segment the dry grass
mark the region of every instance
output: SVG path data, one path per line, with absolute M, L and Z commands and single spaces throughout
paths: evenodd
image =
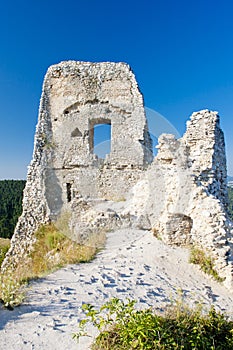
M 55 224 L 42 225 L 36 234 L 37 241 L 34 246 L 34 250 L 29 257 L 27 263 L 27 271 L 20 271 L 20 275 L 24 275 L 24 279 L 38 278 L 50 272 L 68 264 L 85 263 L 91 261 L 95 256 L 99 249 L 100 245 L 99 238 L 92 237 L 93 242 L 88 242 L 84 245 L 81 245 L 73 241 L 58 230 Z M 23 270 L 21 266 L 19 270 Z
M 225 278 L 221 278 L 218 274 L 217 272 L 214 268 L 214 263 L 213 258 L 209 255 L 206 254 L 203 250 L 198 247 L 192 247 L 190 253 L 190 255 L 189 262 L 195 264 L 199 265 L 202 271 L 212 276 L 215 280 L 219 282 L 223 282 Z
M 66 236 L 70 238 L 71 236 L 71 232 L 69 226 L 69 222 L 71 217 L 71 213 L 68 211 L 63 211 L 58 218 L 54 224 L 56 228 L 59 232 L 61 232 Z
M 19 265 L 14 272 L 8 271 L 0 275 L 0 301 L 8 308 L 12 308 L 22 302 L 24 295 L 24 285 L 28 283 L 30 280 L 44 276 L 50 272 L 55 270 L 68 264 L 85 263 L 91 261 L 95 256 L 99 249 L 103 247 L 105 239 L 105 234 L 101 233 L 91 236 L 88 240 L 85 245 L 78 244 L 59 231 L 55 224 L 50 224 L 46 225 L 42 225 L 36 233 L 36 241 L 34 245 L 34 249 L 24 262 L 24 264 Z
M 10 239 L 5 238 L 1 238 L 0 236 L 0 247 L 5 246 L 9 246 L 10 244 Z

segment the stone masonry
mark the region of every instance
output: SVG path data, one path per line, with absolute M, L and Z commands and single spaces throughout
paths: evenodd
M 121 63 L 95 63 L 68 61 L 50 67 L 45 77 L 40 105 L 38 126 L 36 132 L 33 159 L 29 168 L 23 203 L 23 213 L 18 222 L 12 241 L 11 248 L 3 264 L 3 269 L 17 266 L 32 248 L 35 240 L 35 231 L 41 224 L 59 220 L 63 215 L 68 218 L 69 233 L 73 239 L 82 242 L 93 232 L 98 233 L 102 228 L 113 230 L 117 227 L 130 227 L 150 229 L 167 244 L 188 246 L 192 245 L 199 246 L 212 256 L 218 274 L 225 279 L 225 285 L 231 289 L 233 278 L 233 247 L 233 227 L 227 213 L 228 199 L 227 195 L 224 135 L 221 129 L 217 112 L 205 110 L 193 114 L 187 124 L 187 130 L 183 137 L 178 139 L 169 134 L 164 134 L 159 137 L 158 154 L 153 160 L 152 144 L 147 125 L 142 97 L 133 74 L 128 65 Z M 95 127 L 98 123 L 111 125 L 111 150 L 105 159 L 100 159 L 94 152 L 94 137 Z
M 73 224 L 81 208 L 86 207 L 83 201 L 88 198 L 120 199 L 135 184 L 146 167 L 152 160 L 152 144 L 148 131 L 142 96 L 138 88 L 134 75 L 128 65 L 121 63 L 95 63 L 68 61 L 50 67 L 45 77 L 39 111 L 39 118 L 35 138 L 33 158 L 29 167 L 23 203 L 23 213 L 17 225 L 12 241 L 12 246 L 7 258 L 3 267 L 7 265 L 10 259 L 12 265 L 16 265 L 31 250 L 34 240 L 34 233 L 39 225 L 56 219 L 65 212 L 72 212 L 72 228 L 78 224 Z M 111 125 L 111 152 L 105 160 L 99 158 L 93 153 L 94 135 L 94 126 L 101 123 Z M 77 200 L 83 204 L 76 205 Z
M 226 164 L 224 138 L 219 122 L 219 117 L 216 112 L 204 110 L 193 114 L 187 124 L 187 130 L 183 137 L 177 140 L 173 135 L 162 134 L 159 139 L 158 154 L 144 175 L 132 190 L 133 194 L 126 209 L 133 215 L 143 215 L 148 217 L 155 236 L 159 237 L 168 244 L 188 246 L 193 245 L 200 247 L 213 258 L 218 274 L 225 279 L 225 283 L 228 287 L 232 288 L 232 260 L 233 226 L 227 214 L 228 201 L 226 179 Z M 140 193 L 144 194 L 142 199 Z

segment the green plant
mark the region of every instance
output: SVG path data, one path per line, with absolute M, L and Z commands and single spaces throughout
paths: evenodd
M 10 247 L 10 241 L 11 240 L 7 239 L 0 238 L 0 267 L 4 259 L 6 254 Z
M 162 235 L 161 237 L 160 233 L 158 229 L 154 227 L 155 228 L 152 228 L 153 235 L 159 240 L 162 241 Z
M 43 225 L 37 230 L 36 235 L 37 240 L 41 246 L 41 243 L 47 251 L 55 250 L 59 250 L 60 249 L 63 242 L 65 241 L 66 237 L 64 234 L 57 230 L 57 229 L 54 224 L 51 224 L 47 225 Z
M 24 296 L 23 286 L 22 282 L 15 274 L 10 271 L 6 272 L 8 273 L 2 274 L 0 276 L 0 300 L 4 305 L 7 309 L 12 309 L 22 303 Z
M 154 313 L 151 309 L 139 310 L 135 308 L 135 301 L 129 300 L 125 302 L 115 298 L 104 304 L 98 311 L 91 304 L 84 304 L 83 308 L 86 312 L 86 318 L 80 322 L 80 326 L 79 330 L 73 337 L 78 340 L 82 335 L 87 335 L 85 328 L 87 322 L 91 322 L 100 332 L 92 346 L 93 350 L 101 350 L 105 349 L 118 350 L 131 350 L 135 349 L 142 350 L 150 350 L 155 349 L 166 350 L 173 349 L 196 350 L 200 349 L 221 350 L 229 350 L 233 348 L 233 322 L 226 319 L 225 316 L 219 313 L 212 307 L 206 316 L 203 315 L 200 307 L 192 310 L 182 303 L 179 302 L 168 309 L 164 315 Z
M 216 270 L 214 268 L 213 258 L 205 253 L 203 250 L 197 247 L 192 247 L 190 253 L 189 263 L 197 264 L 199 265 L 202 271 L 212 276 L 215 280 L 219 282 L 223 282 L 225 278 L 221 278 L 218 274 Z
M 48 136 L 44 133 L 41 134 L 41 139 L 43 143 L 43 148 L 49 150 L 54 150 L 57 146 L 54 140 L 50 140 Z

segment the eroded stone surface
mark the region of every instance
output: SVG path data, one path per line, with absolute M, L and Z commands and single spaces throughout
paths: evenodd
M 134 194 L 127 208 L 136 215 L 139 208 L 141 214 L 146 213 L 150 220 L 155 235 L 161 238 L 167 243 L 173 245 L 185 245 L 193 244 L 199 246 L 205 250 L 206 254 L 213 257 L 216 269 L 221 277 L 225 278 L 225 283 L 228 287 L 232 287 L 232 246 L 233 226 L 227 214 L 228 201 L 226 179 L 226 164 L 224 138 L 219 122 L 218 112 L 212 112 L 205 110 L 193 114 L 187 124 L 187 130 L 183 137 L 177 141 L 173 135 L 161 135 L 159 139 L 158 154 L 141 180 L 135 187 L 133 191 L 144 193 L 144 197 L 140 200 L 138 193 Z
M 119 200 L 123 198 L 127 192 L 138 180 L 145 168 L 152 160 L 152 143 L 148 131 L 142 96 L 139 90 L 133 73 L 127 64 L 106 62 L 98 63 L 68 61 L 50 67 L 45 77 L 40 105 L 39 118 L 36 132 L 33 159 L 29 167 L 23 205 L 23 213 L 17 225 L 8 256 L 3 266 L 7 265 L 10 260 L 13 265 L 18 263 L 31 248 L 34 240 L 34 232 L 40 224 L 55 220 L 61 215 L 67 212 L 71 213 L 71 228 L 75 237 L 82 234 L 83 225 L 79 225 L 80 213 L 80 208 L 75 204 L 79 198 L 103 198 Z M 104 159 L 100 159 L 93 153 L 94 137 L 94 126 L 100 123 L 111 124 L 111 153 Z
M 3 264 L 3 268 L 17 265 L 32 248 L 34 241 L 34 232 L 40 224 L 66 216 L 68 220 L 70 235 L 75 239 L 82 242 L 92 233 L 102 229 L 113 230 L 123 227 L 130 227 L 150 229 L 165 242 L 172 245 L 198 245 L 214 258 L 216 269 L 228 287 L 232 287 L 232 244 L 233 228 L 227 214 L 228 202 L 226 180 L 226 166 L 224 136 L 219 124 L 219 117 L 217 113 L 204 110 L 193 114 L 187 124 L 187 130 L 182 138 L 176 139 L 174 135 L 160 135 L 157 158 L 152 159 L 151 140 L 148 132 L 142 97 L 133 74 L 129 67 L 122 63 L 95 63 L 67 61 L 49 68 L 45 78 L 40 106 L 39 120 L 36 132 L 33 159 L 29 168 L 23 203 L 23 213 L 17 225 L 9 253 Z M 111 153 L 104 159 L 100 159 L 93 153 L 95 124 L 111 124 Z

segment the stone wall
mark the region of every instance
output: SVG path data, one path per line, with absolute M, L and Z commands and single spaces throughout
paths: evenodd
M 74 218 L 72 202 L 79 198 L 94 198 L 121 199 L 138 180 L 141 174 L 152 160 L 152 143 L 149 135 L 142 97 L 133 73 L 127 64 L 106 62 L 96 63 L 68 61 L 50 67 L 45 77 L 40 105 L 38 125 L 36 132 L 33 159 L 29 168 L 24 196 L 23 213 L 19 221 L 12 240 L 11 248 L 3 266 L 17 264 L 30 250 L 34 241 L 34 233 L 38 226 L 43 223 L 56 220 L 65 211 L 71 212 Z M 100 123 L 111 125 L 111 150 L 105 159 L 99 159 L 93 150 L 94 142 L 94 126 Z
M 133 215 L 145 215 L 149 218 L 154 234 L 168 244 L 188 246 L 192 245 L 201 247 L 208 255 L 212 256 L 218 274 L 224 278 L 227 286 L 232 287 L 233 268 L 232 261 L 233 226 L 227 214 L 227 207 L 228 203 L 225 149 L 223 132 L 220 128 L 218 113 L 204 110 L 193 114 L 187 124 L 187 131 L 181 139 L 176 140 L 174 135 L 161 135 L 159 139 L 158 154 L 143 177 L 133 189 L 133 194 L 127 209 Z M 141 199 L 139 193 L 144 194 Z
M 151 140 L 148 132 L 142 97 L 130 67 L 122 63 L 94 63 L 67 61 L 49 68 L 45 78 L 40 106 L 38 126 L 36 132 L 33 159 L 29 168 L 23 203 L 23 213 L 17 225 L 10 250 L 3 264 L 3 269 L 16 266 L 27 254 L 31 249 L 35 240 L 35 231 L 40 224 L 59 219 L 62 215 L 69 214 L 69 230 L 73 239 L 82 242 L 92 233 L 104 228 L 113 230 L 118 227 L 130 227 L 150 229 L 167 244 L 188 246 L 193 245 L 200 247 L 208 254 L 212 256 L 218 274 L 225 279 L 225 284 L 231 288 L 233 279 L 233 227 L 227 212 L 228 200 L 226 178 L 226 163 L 224 137 L 217 112 L 205 110 L 193 114 L 187 124 L 187 130 L 182 138 L 176 139 L 174 135 L 164 134 L 159 137 L 158 155 L 152 160 Z M 105 159 L 99 159 L 94 153 L 94 128 L 97 123 L 111 124 L 111 150 Z
M 100 63 L 76 62 L 71 61 L 50 67 L 45 79 L 45 84 L 49 101 L 49 114 L 51 127 L 46 136 L 47 145 L 49 156 L 49 166 L 45 181 L 47 201 L 51 218 L 56 218 L 62 211 L 63 206 L 67 204 L 67 186 L 70 187 L 71 197 L 78 193 L 84 197 L 93 197 L 104 196 L 110 198 L 122 196 L 137 180 L 142 169 L 152 161 L 151 141 L 147 128 L 147 123 L 144 111 L 142 96 L 139 92 L 135 78 L 129 67 L 122 63 Z M 97 157 L 94 153 L 94 126 L 100 123 L 111 124 L 111 151 L 104 160 Z
M 187 130 L 184 136 L 184 139 L 190 152 L 189 157 L 192 164 L 192 172 L 195 177 L 196 183 L 208 188 L 208 193 L 218 198 L 227 209 L 228 204 L 227 185 L 226 179 L 227 177 L 226 164 L 225 147 L 224 136 L 220 126 L 219 116 L 218 116 L 217 112 L 209 112 L 207 109 L 193 114 L 187 124 Z

